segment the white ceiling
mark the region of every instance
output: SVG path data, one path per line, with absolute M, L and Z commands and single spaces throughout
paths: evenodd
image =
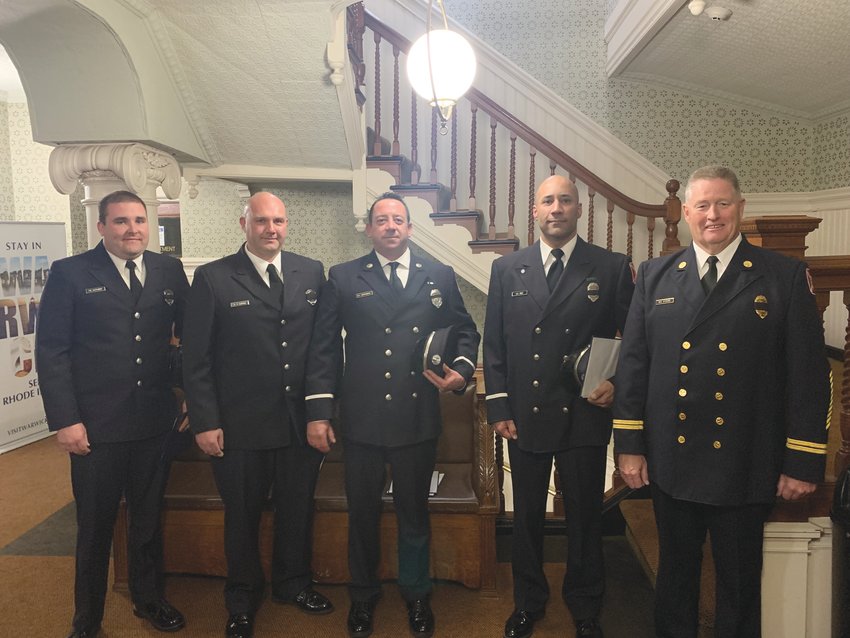
M 619 76 L 680 88 L 690 92 L 769 109 L 806 119 L 819 119 L 850 108 L 850 0 L 809 0 L 802 2 L 783 0 L 707 0 L 708 7 L 722 5 L 734 12 L 728 21 L 714 21 L 705 14 L 692 16 L 685 0 L 678 0 L 679 9 L 666 23 L 662 23 L 653 37 L 637 42 L 630 61 L 620 69 Z M 666 0 L 658 0 L 654 6 L 661 6 Z
M 330 82 L 326 46 L 333 37 L 328 10 L 329 0 L 145 0 L 133 0 L 136 6 L 145 6 L 148 26 L 159 46 L 195 128 L 203 138 L 213 164 L 351 167 L 335 88 Z M 770 109 L 812 120 L 850 108 L 850 0 L 810 0 L 802 3 L 785 0 L 708 0 L 709 5 L 722 3 L 734 12 L 730 22 L 713 22 L 707 15 L 691 16 L 685 0 L 639 0 L 669 6 L 650 36 L 638 41 L 620 69 L 620 76 L 680 88 L 688 91 Z M 16 70 L 0 46 L 0 88 L 10 102 L 26 100 Z

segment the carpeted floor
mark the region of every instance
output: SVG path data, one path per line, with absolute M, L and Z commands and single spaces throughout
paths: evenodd
M 4 614 L 4 627 L 20 629 L 14 635 L 61 638 L 67 634 L 73 612 L 73 591 L 75 516 L 70 494 L 67 459 L 49 438 L 0 456 L 0 502 L 4 511 L 0 536 L 0 607 Z M 606 537 L 607 594 L 602 620 L 607 638 L 652 638 L 651 626 L 652 588 L 624 536 Z M 497 597 L 486 598 L 457 584 L 441 582 L 435 585 L 433 604 L 437 620 L 437 637 L 454 638 L 501 637 L 504 621 L 512 609 L 510 563 L 499 563 Z M 222 636 L 226 617 L 222 597 L 223 579 L 169 575 L 165 583 L 169 600 L 185 613 L 188 625 L 179 636 L 192 637 Z M 345 586 L 318 586 L 336 604 L 336 613 L 320 617 L 307 617 L 290 606 L 280 606 L 267 599 L 257 615 L 256 636 L 345 637 L 345 623 L 349 600 Z M 146 636 L 163 636 L 132 615 L 128 594 L 110 590 L 107 596 L 103 638 L 134 638 Z M 552 594 L 546 617 L 536 625 L 535 637 L 571 638 L 574 634 L 573 623 L 559 595 L 564 566 L 555 562 L 545 564 Z M 375 638 L 408 636 L 405 608 L 394 584 L 387 583 L 377 612 Z M 547 537 L 546 557 L 563 556 L 563 537 Z

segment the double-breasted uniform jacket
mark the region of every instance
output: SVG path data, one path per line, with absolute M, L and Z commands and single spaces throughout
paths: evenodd
M 176 409 L 168 362 L 168 348 L 172 333 L 181 334 L 188 283 L 181 262 L 173 258 L 148 251 L 144 252 L 145 281 L 139 302 L 135 304 L 130 291 L 101 243 L 90 251 L 54 262 L 40 302 L 36 354 L 41 391 L 50 430 L 54 431 L 79 422 L 84 423 L 90 444 L 141 440 L 161 434 L 170 428 Z
M 184 378 L 192 428 L 195 433 L 223 428 L 226 449 L 270 449 L 290 445 L 293 431 L 302 444 L 307 440 L 304 400 L 304 381 L 306 358 L 319 296 L 325 277 L 321 262 L 286 251 L 281 252 L 281 265 L 284 283 L 283 304 L 259 275 L 242 246 L 237 253 L 201 266 L 196 270 L 187 309 L 184 339 Z
M 514 420 L 518 433 L 517 445 L 523 450 L 533 452 L 553 452 L 574 447 L 607 445 L 611 431 L 611 411 L 591 405 L 579 396 L 580 390 L 562 367 L 564 357 L 579 351 L 591 343 L 593 337 L 614 338 L 624 325 L 633 289 L 632 272 L 626 257 L 589 244 L 578 237 L 573 253 L 554 291 L 550 295 L 543 267 L 539 242 L 515 253 L 501 257 L 492 264 L 484 336 L 484 359 L 488 421 Z
M 819 482 L 824 474 L 831 378 L 825 355 L 822 325 L 803 262 L 751 245 L 744 238 L 712 293 L 706 298 L 701 289 L 693 247 L 641 264 L 618 365 L 618 387 L 614 409 L 615 452 L 646 455 L 650 480 L 674 498 L 721 506 L 773 502 L 780 472 L 804 481 Z
M 319 306 L 308 368 L 307 417 L 311 420 L 330 419 L 333 415 L 333 399 L 339 397 L 343 436 L 359 443 L 393 447 L 411 444 L 437 438 L 442 430 L 437 389 L 414 367 L 413 356 L 416 344 L 433 330 L 454 325 L 457 332 L 457 356 L 449 365 L 468 381 L 474 372 L 480 338 L 473 320 L 466 310 L 452 269 L 429 258 L 411 254 L 410 271 L 404 291 L 399 294 L 393 292 L 374 251 L 364 257 L 332 267 Z M 340 331 L 345 328 L 344 359 Z M 344 362 L 344 374 L 338 378 Z

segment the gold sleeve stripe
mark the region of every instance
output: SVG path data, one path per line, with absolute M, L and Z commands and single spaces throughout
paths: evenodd
M 635 420 L 613 419 L 613 425 L 614 429 L 625 430 L 644 430 L 644 422 L 641 420 Z
M 788 438 L 786 443 L 786 447 L 793 450 L 814 454 L 826 455 L 827 453 L 826 444 L 821 444 L 806 442 Z
M 834 395 L 833 378 L 833 372 L 830 366 L 829 377 L 830 392 L 829 395 L 829 403 L 827 415 L 826 420 L 826 429 L 829 430 L 831 424 L 831 420 L 833 411 L 833 399 Z

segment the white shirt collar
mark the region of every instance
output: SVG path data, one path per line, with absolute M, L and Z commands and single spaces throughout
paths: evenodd
M 719 253 L 715 255 L 718 259 L 717 268 L 719 279 L 729 264 L 742 241 L 742 235 L 739 233 L 735 239 L 725 248 Z M 693 246 L 696 258 L 700 278 L 704 275 L 708 268 L 706 263 L 710 254 L 694 242 Z
M 375 250 L 375 252 L 381 268 L 385 270 L 388 263 L 393 261 L 398 262 L 401 269 L 409 270 L 409 268 L 411 257 L 409 246 L 402 255 L 398 259 L 392 260 L 385 257 Z
M 539 241 L 542 261 L 545 269 L 555 258 L 551 255 L 553 248 L 548 245 L 541 236 L 540 243 Z M 564 253 L 562 260 L 565 266 L 566 266 L 577 243 L 578 237 L 576 233 L 561 249 Z
M 273 260 L 267 261 L 249 251 L 246 244 L 244 247 L 244 251 L 254 266 L 263 281 L 270 286 L 267 268 L 270 263 L 275 266 L 282 281 L 283 281 L 284 275 L 282 272 L 281 259 L 281 254 L 278 250 Z
M 128 261 L 133 261 L 136 265 L 136 275 L 142 285 L 144 285 L 145 279 L 144 257 L 144 253 L 131 260 L 123 259 L 111 253 L 104 245 L 105 250 L 121 276 L 129 288 L 130 284 L 130 279 L 129 270 L 126 266 Z

